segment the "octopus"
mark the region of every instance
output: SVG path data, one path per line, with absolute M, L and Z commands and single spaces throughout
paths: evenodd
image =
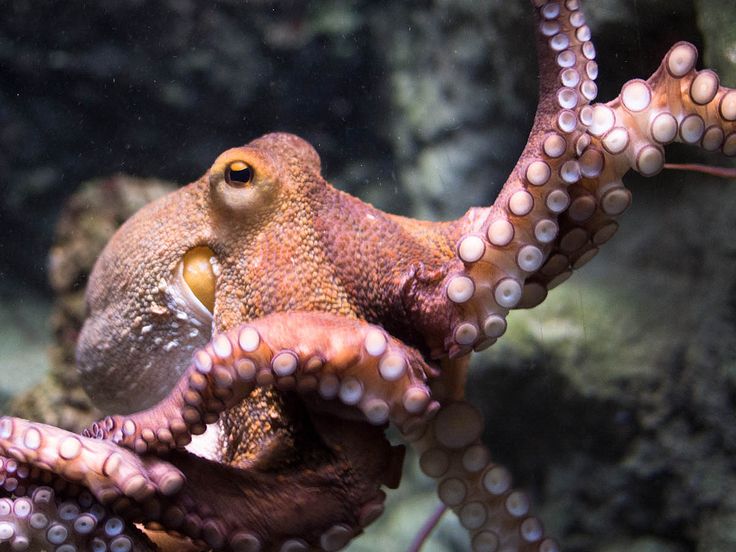
M 510 310 L 533 307 L 590 260 L 618 230 L 617 218 L 631 205 L 631 194 L 620 179 L 631 169 L 650 177 L 663 170 L 665 146 L 676 141 L 736 156 L 736 91 L 722 86 L 713 70 L 696 70 L 697 49 L 686 41 L 673 45 L 649 80 L 629 80 L 614 100 L 596 104 L 598 68 L 590 31 L 578 0 L 533 1 L 540 75 L 538 112 L 525 149 L 492 206 L 471 208 L 456 221 L 433 223 L 387 214 L 329 185 L 321 175 L 320 156 L 308 142 L 286 132 L 269 134 L 222 153 L 200 179 L 144 207 L 120 228 L 99 257 L 87 288 L 88 316 L 78 342 L 77 362 L 90 395 L 111 414 L 79 434 L 7 415 L 0 420 L 0 550 L 214 550 L 246 552 L 342 549 L 383 513 L 385 491 L 398 485 L 405 450 L 386 439 L 389 424 L 418 452 L 421 471 L 436 480 L 439 499 L 457 515 L 474 551 L 512 550 L 554 552 L 560 547 L 530 510 L 529 497 L 513 487 L 509 470 L 493 461 L 481 438 L 483 419 L 463 397 L 470 353 L 490 347 L 505 333 Z

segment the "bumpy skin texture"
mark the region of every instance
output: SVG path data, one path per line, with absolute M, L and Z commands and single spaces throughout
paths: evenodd
M 686 42 L 674 46 L 649 81 L 631 80 L 613 102 L 595 105 L 595 52 L 578 0 L 535 1 L 540 63 L 540 104 L 528 144 L 493 207 L 472 209 L 458 221 L 434 224 L 387 215 L 331 187 L 321 178 L 319 156 L 309 144 L 289 134 L 271 134 L 223 153 L 201 179 L 139 211 L 111 240 L 96 266 L 87 290 L 90 314 L 79 341 L 78 360 L 90 392 L 105 409 L 120 412 L 91 426 L 80 436 L 24 420 L 5 418 L 0 424 L 5 490 L 13 500 L 0 503 L 0 539 L 37 548 L 68 539 L 80 547 L 104 538 L 114 550 L 155 548 L 126 523 L 139 522 L 189 538 L 194 547 L 245 551 L 340 549 L 382 512 L 382 485 L 396 486 L 403 452 L 384 441 L 382 426 L 391 421 L 418 450 L 423 471 L 438 480 L 438 497 L 458 514 L 475 550 L 558 550 L 537 519 L 530 516 L 527 496 L 512 489 L 508 470 L 493 463 L 481 442 L 482 419 L 462 398 L 468 353 L 491 345 L 504 333 L 509 309 L 538 305 L 552 288 L 593 257 L 618 228 L 615 219 L 629 206 L 630 194 L 619 179 L 631 168 L 650 176 L 662 169 L 666 143 L 680 141 L 736 155 L 736 92 L 720 86 L 714 72 L 695 72 L 696 50 Z M 186 254 L 198 247 L 210 250 L 211 283 L 194 292 L 181 272 Z M 29 519 L 37 494 L 49 503 L 49 491 L 38 483 L 54 483 L 62 498 L 87 491 L 80 506 L 43 509 L 46 524 Z M 70 530 L 46 530 L 50 517 L 81 521 Z M 100 529 L 102 515 L 120 515 L 120 524 Z M 166 549 L 182 549 L 179 542 L 158 545 Z

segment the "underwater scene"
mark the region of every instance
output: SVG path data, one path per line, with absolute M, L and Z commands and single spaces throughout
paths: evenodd
M 370 551 L 711 552 L 736 550 L 736 91 L 736 0 L 430 0 L 103 1 L 95 2 L 4 2 L 0 24 L 0 414 L 0 500 L 0 551 Z M 724 168 L 720 175 L 661 166 L 666 162 Z

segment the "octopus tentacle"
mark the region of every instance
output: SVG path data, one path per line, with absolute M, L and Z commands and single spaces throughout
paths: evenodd
M 597 68 L 591 34 L 577 0 L 547 2 L 535 0 L 540 76 L 540 98 L 534 125 L 524 151 L 492 207 L 471 209 L 465 216 L 463 234 L 457 244 L 457 263 L 445 281 L 447 297 L 457 307 L 445 345 L 451 357 L 488 347 L 505 331 L 507 314 L 512 308 L 541 301 L 538 287 L 533 284 L 525 285 L 526 278 L 541 268 L 559 234 L 558 217 L 571 206 L 570 185 L 580 180 L 587 166 L 575 157 L 585 131 L 580 115 L 597 94 L 595 82 Z
M 720 151 L 728 156 L 736 155 L 736 90 L 721 86 L 717 74 L 709 70 L 696 72 L 697 49 L 686 41 L 674 45 L 650 80 L 635 79 L 625 84 L 618 98 L 607 104 L 587 105 L 597 96 L 595 50 L 578 0 L 540 1 L 536 1 L 540 67 L 540 103 L 527 146 L 491 209 L 471 209 L 465 217 L 465 230 L 457 245 L 458 264 L 445 281 L 447 297 L 457 306 L 445 344 L 451 357 L 491 346 L 506 330 L 506 315 L 511 308 L 530 308 L 544 301 L 548 291 L 561 283 L 596 255 L 600 247 L 614 235 L 618 227 L 616 220 L 631 204 L 631 194 L 620 180 L 631 168 L 648 177 L 658 173 L 664 166 L 664 145 L 676 141 L 697 145 L 708 151 Z
M 444 404 L 435 417 L 425 426 L 405 436 L 417 450 L 420 456 L 420 467 L 425 474 L 437 480 L 439 498 L 458 515 L 461 524 L 469 531 L 473 552 L 484 552 L 500 550 L 518 550 L 522 552 L 558 552 L 559 548 L 555 541 L 545 537 L 542 523 L 535 517 L 529 515 L 529 500 L 525 494 L 512 488 L 510 473 L 504 467 L 492 462 L 488 451 L 480 441 L 483 425 L 481 414 L 471 405 L 464 401 L 453 401 Z
M 0 457 L 0 478 L 2 482 L 1 492 L 8 495 L 0 500 L 0 551 L 13 550 L 38 550 L 53 549 L 59 552 L 74 552 L 78 550 L 109 550 L 113 552 L 150 551 L 156 550 L 140 531 L 94 499 L 90 493 L 66 481 L 55 474 L 17 461 L 11 458 Z
M 15 497 L 0 499 L 0 552 L 5 540 L 20 550 L 26 544 L 68 546 L 60 550 L 71 552 L 77 547 L 114 551 L 149 550 L 136 544 L 141 537 L 128 523 L 143 523 L 155 529 L 165 529 L 204 543 L 213 549 L 257 552 L 281 545 L 284 549 L 305 550 L 311 546 L 326 550 L 338 550 L 381 514 L 385 495 L 380 489 L 382 483 L 394 487 L 399 479 L 403 450 L 388 445 L 381 428 L 355 421 L 339 420 L 328 414 L 312 414 L 312 423 L 329 452 L 306 459 L 304 466 L 275 473 L 253 469 L 231 468 L 186 452 L 175 452 L 170 458 L 175 473 L 186 475 L 186 480 L 173 495 L 136 493 L 132 496 L 104 493 L 105 506 L 93 498 L 92 482 L 105 489 L 113 486 L 118 473 L 97 473 L 94 478 L 67 480 L 71 472 L 61 470 L 62 460 L 53 460 L 53 450 L 34 457 L 28 464 L 18 460 L 25 448 L 20 441 L 6 448 L 16 457 L 0 459 L 0 493 Z M 39 425 L 13 420 L 21 435 L 44 429 Z M 227 508 L 215 508 L 224 496 L 228 496 Z M 65 498 L 64 502 L 54 501 L 54 490 Z M 133 453 L 120 449 L 120 455 L 125 457 Z M 265 510 L 272 512 L 265 519 L 262 514 Z M 85 464 L 75 467 L 85 472 Z
M 668 143 L 679 142 L 698 146 L 708 151 L 719 151 L 728 156 L 736 156 L 736 90 L 721 86 L 717 74 L 710 70 L 696 71 L 697 50 L 691 43 L 681 42 L 674 45 L 664 57 L 659 67 L 648 80 L 634 79 L 624 84 L 618 97 L 606 104 L 594 104 L 582 115 L 589 118 L 588 132 L 589 144 L 580 156 L 595 160 L 596 169 L 569 190 L 579 197 L 590 197 L 591 211 L 573 210 L 574 202 L 560 220 L 561 236 L 545 265 L 528 280 L 548 289 L 559 283 L 595 256 L 600 246 L 613 236 L 617 229 L 616 217 L 624 212 L 631 202 L 631 193 L 620 180 L 631 168 L 644 176 L 653 176 L 664 168 L 664 148 Z
M 282 390 L 295 390 L 309 398 L 322 398 L 320 405 L 332 403 L 341 415 L 350 416 L 355 407 L 374 425 L 382 425 L 390 420 L 402 427 L 430 414 L 438 406 L 431 401 L 425 381 L 429 368 L 418 353 L 390 336 L 382 329 L 359 320 L 318 312 L 274 313 L 214 337 L 206 347 L 195 353 L 193 362 L 170 395 L 151 409 L 125 416 L 111 416 L 85 430 L 85 434 L 100 439 L 111 439 L 140 453 L 186 445 L 193 435 L 204 433 L 206 424 L 214 423 L 222 412 L 238 403 L 256 387 L 273 385 Z
M 651 176 L 660 172 L 664 165 L 664 146 L 672 142 L 697 145 L 708 151 L 719 151 L 728 156 L 736 156 L 736 89 L 721 86 L 717 73 L 708 69 L 700 71 L 695 69 L 698 53 L 696 47 L 687 42 L 679 42 L 673 46 L 665 56 L 656 72 L 646 81 L 635 79 L 624 84 L 618 97 L 605 105 L 595 104 L 592 112 L 596 124 L 589 129 L 596 142 L 603 144 L 605 160 L 604 174 L 609 178 L 620 178 L 631 168 L 645 176 Z
M 155 457 L 142 458 L 111 443 L 77 435 L 56 427 L 12 417 L 3 417 L 0 421 L 0 452 L 15 461 L 55 473 L 70 481 L 88 488 L 99 501 L 107 503 L 124 495 L 141 501 L 158 492 L 164 495 L 174 494 L 182 487 L 184 477 L 175 467 Z

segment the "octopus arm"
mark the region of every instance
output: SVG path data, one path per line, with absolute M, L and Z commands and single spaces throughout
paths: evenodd
M 48 470 L 5 456 L 0 458 L 0 478 L 4 492 L 11 493 L 12 497 L 0 498 L 0 550 L 55 550 L 59 552 L 73 552 L 80 550 L 123 552 L 153 552 L 159 550 L 139 529 L 96 499 L 89 491 Z
M 346 418 L 360 418 L 380 427 L 390 420 L 402 429 L 420 421 L 436 409 L 437 404 L 432 402 L 425 381 L 429 369 L 418 352 L 390 336 L 381 328 L 356 319 L 320 312 L 290 312 L 271 314 L 214 337 L 207 346 L 195 353 L 192 363 L 168 397 L 150 409 L 129 415 L 108 417 L 84 431 L 86 435 L 100 439 L 110 439 L 141 454 L 150 451 L 163 451 L 188 444 L 192 435 L 204 433 L 207 425 L 217 421 L 221 413 L 242 401 L 254 388 L 273 385 L 284 391 L 294 390 L 306 399 Z
M 665 56 L 656 72 L 648 80 L 634 79 L 624 84 L 618 97 L 605 104 L 595 104 L 580 114 L 588 120 L 587 146 L 578 158 L 584 177 L 569 190 L 573 199 L 569 209 L 561 216 L 559 236 L 545 265 L 527 281 L 548 290 L 565 280 L 570 274 L 593 258 L 603 244 L 614 235 L 618 227 L 616 219 L 631 203 L 631 194 L 620 179 L 632 168 L 644 176 L 652 176 L 660 172 L 664 166 L 666 144 L 677 142 L 698 146 L 709 152 L 720 152 L 728 156 L 736 156 L 736 90 L 721 86 L 717 74 L 710 70 L 696 71 L 697 50 L 691 43 L 681 42 L 674 45 Z
M 124 449 L 109 441 L 102 441 L 72 433 L 56 427 L 12 417 L 3 417 L 0 421 L 0 453 L 17 462 L 21 462 L 32 467 L 53 472 L 68 481 L 85 487 L 101 502 L 108 503 L 121 497 L 143 500 L 157 493 L 168 495 L 177 493 L 185 480 L 183 474 L 172 465 L 156 457 L 140 457 L 129 450 Z
M 664 146 L 675 141 L 697 145 L 708 151 L 719 151 L 728 156 L 736 155 L 736 90 L 721 86 L 717 75 L 711 70 L 695 71 L 697 49 L 687 42 L 678 43 L 668 52 L 657 71 L 646 81 L 637 78 L 625 84 L 618 98 L 606 104 L 591 104 L 597 95 L 595 49 L 578 0 L 535 2 L 540 74 L 540 99 L 534 125 L 525 149 L 492 207 L 471 209 L 464 218 L 464 228 L 457 245 L 457 258 L 445 281 L 446 294 L 454 308 L 444 350 L 454 357 L 490 346 L 504 333 L 509 309 L 534 307 L 546 298 L 548 291 L 566 280 L 574 270 L 584 266 L 617 231 L 617 219 L 631 204 L 631 193 L 620 180 L 631 168 L 648 177 L 657 174 L 664 167 Z
M 571 205 L 570 186 L 581 179 L 581 164 L 576 155 L 584 143 L 587 132 L 581 121 L 581 115 L 598 93 L 596 85 L 597 68 L 591 34 L 577 0 L 554 2 L 533 0 L 540 76 L 539 101 L 534 123 L 527 145 L 491 208 L 472 208 L 462 220 L 463 228 L 457 243 L 457 256 L 445 282 L 446 293 L 453 310 L 450 330 L 445 340 L 445 349 L 452 358 L 491 346 L 506 329 L 506 317 L 510 309 L 537 303 L 543 299 L 543 292 L 535 282 L 525 282 L 529 276 L 538 272 L 549 256 L 559 235 L 558 219 Z
M 382 429 L 360 421 L 342 420 L 331 415 L 311 413 L 310 420 L 329 452 L 322 459 L 305 458 L 301 465 L 276 471 L 231 467 L 180 450 L 171 454 L 170 459 L 186 476 L 186 483 L 180 492 L 172 497 L 161 497 L 155 508 L 148 507 L 144 511 L 156 513 L 146 518 L 152 526 L 174 531 L 215 550 L 247 551 L 320 549 L 330 551 L 341 549 L 382 513 L 385 495 L 380 486 L 396 476 L 395 471 L 400 468 L 403 453 L 390 446 L 384 437 Z
M 179 537 L 163 549 L 183 550 L 184 536 L 201 549 L 208 549 L 256 552 L 280 546 L 285 549 L 305 550 L 310 546 L 332 551 L 339 549 L 382 513 L 385 495 L 380 488 L 382 484 L 394 485 L 404 452 L 388 445 L 381 428 L 362 422 L 336 419 L 331 414 L 311 414 L 311 421 L 328 452 L 317 458 L 307 458 L 299 468 L 286 468 L 277 472 L 231 467 L 182 451 L 173 452 L 166 463 L 170 471 L 184 476 L 174 492 L 138 492 L 126 495 L 121 490 L 109 491 L 117 485 L 119 462 L 112 472 L 94 472 L 83 478 L 74 477 L 74 472 L 85 473 L 91 464 L 78 458 L 66 459 L 62 450 L 37 456 L 23 439 L 3 441 L 1 448 L 11 456 L 1 458 L 0 476 L 4 488 L 13 498 L 0 498 L 0 551 L 5 541 L 16 549 L 43 550 L 52 545 L 63 552 L 85 549 L 121 552 L 157 550 L 134 525 L 144 523 L 154 541 L 161 542 L 159 531 L 165 530 Z M 39 432 L 44 442 L 54 443 L 53 432 L 44 433 L 46 426 L 14 419 L 14 435 L 23 436 Z M 152 472 L 160 469 L 161 460 L 145 455 L 143 463 L 155 462 L 154 466 L 135 477 L 157 479 Z M 95 442 L 67 433 L 64 439 L 75 439 L 83 448 Z M 120 449 L 119 455 L 127 460 L 130 451 Z M 75 469 L 65 469 L 66 464 L 73 464 Z
M 313 466 L 307 457 L 304 469 L 271 471 L 223 466 L 191 455 L 174 452 L 167 459 L 185 475 L 183 489 L 160 500 L 167 513 L 160 524 L 194 539 L 203 539 L 215 549 L 259 550 L 281 543 L 332 550 L 341 547 L 381 513 L 383 497 L 379 485 L 397 485 L 403 453 L 388 446 L 382 434 L 388 420 L 407 432 L 422 426 L 439 405 L 431 400 L 425 377 L 430 370 L 419 354 L 378 327 L 353 318 L 318 312 L 274 313 L 214 337 L 207 346 L 194 354 L 193 362 L 169 396 L 151 409 L 131 415 L 108 417 L 87 429 L 81 441 L 127 447 L 146 458 L 149 452 L 162 453 L 185 446 L 194 434 L 200 434 L 226 410 L 236 405 L 256 387 L 275 385 L 278 389 L 299 394 L 309 406 L 310 425 L 332 455 Z M 208 509 L 208 505 L 218 504 L 220 492 L 227 494 L 227 508 Z M 202 504 L 205 511 L 195 511 Z
M 444 403 L 436 415 L 426 426 L 405 434 L 406 438 L 418 452 L 422 471 L 437 481 L 437 490 L 440 500 L 456 513 L 461 524 L 467 530 L 473 552 L 505 550 L 517 550 L 521 552 L 559 552 L 559 547 L 554 540 L 546 536 L 541 521 L 530 514 L 530 500 L 524 492 L 514 489 L 510 472 L 504 467 L 492 461 L 489 451 L 481 442 L 483 423 L 480 412 L 465 400 L 450 400 Z

